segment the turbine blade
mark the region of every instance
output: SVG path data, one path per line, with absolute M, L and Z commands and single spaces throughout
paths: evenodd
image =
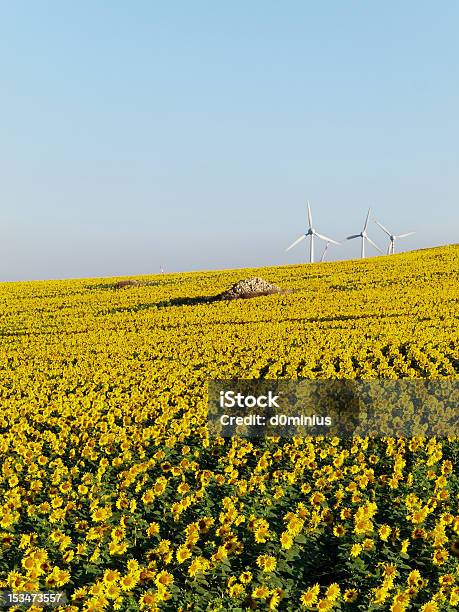
M 391 236 L 391 234 L 389 230 L 385 227 L 378 221 L 376 219 L 374 220 L 377 225 L 389 236 Z
M 367 236 L 366 238 L 368 242 L 382 254 L 384 254 L 382 250 L 380 249 L 378 245 L 377 245 Z
M 368 212 L 366 217 L 365 224 L 363 230 L 364 232 L 367 228 L 367 227 L 370 215 L 371 209 L 370 207 L 368 210 Z
M 304 235 L 301 236 L 286 249 L 286 251 L 288 251 L 295 246 L 300 242 L 306 238 L 306 235 L 302 234 Z
M 349 240 L 361 237 L 361 235 L 359 234 L 357 235 L 352 235 L 347 237 L 346 239 Z
M 309 227 L 312 227 L 312 214 L 310 205 L 309 200 L 307 201 L 308 217 Z
M 396 238 L 402 238 L 415 234 L 415 232 L 409 232 L 404 234 L 398 235 L 397 234 Z
M 332 244 L 340 245 L 340 242 L 334 240 L 324 235 L 315 232 L 315 235 L 319 238 L 327 242 L 334 243 Z

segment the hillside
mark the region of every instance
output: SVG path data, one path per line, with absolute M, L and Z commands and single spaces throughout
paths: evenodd
M 112 289 L 115 279 L 12 283 L 0 285 L 2 337 L 10 359 L 26 354 L 31 371 L 40 372 L 43 359 L 48 353 L 58 371 L 60 358 L 67 362 L 70 354 L 75 353 L 89 365 L 97 362 L 97 371 L 102 371 L 106 357 L 111 377 L 113 372 L 110 354 L 117 354 L 127 360 L 123 374 L 129 376 L 131 360 L 138 364 L 152 356 L 166 370 L 177 371 L 172 359 L 180 361 L 187 375 L 197 381 L 215 373 L 238 376 L 313 376 L 382 374 L 385 351 L 400 349 L 399 365 L 413 362 L 404 358 L 406 347 L 420 348 L 433 344 L 444 357 L 434 356 L 430 370 L 413 363 L 417 375 L 450 375 L 457 370 L 457 354 L 454 347 L 457 339 L 459 245 L 386 257 L 321 264 L 214 272 L 173 274 L 140 278 L 153 284 L 116 291 Z M 261 297 L 252 300 L 206 304 L 204 298 L 222 291 L 238 280 L 258 275 L 294 293 Z M 352 355 L 353 363 L 350 371 L 346 365 L 345 355 Z M 396 367 L 393 371 L 398 376 L 405 374 Z M 31 367 L 37 359 L 37 368 Z
M 53 586 L 74 596 L 73 609 L 180 610 L 298 609 L 324 602 L 321 609 L 387 610 L 399 600 L 419 609 L 428 602 L 444 606 L 423 610 L 454 609 L 457 567 L 454 546 L 459 550 L 458 479 L 455 464 L 459 446 L 456 440 L 317 440 L 277 441 L 208 440 L 206 429 L 207 381 L 218 378 L 459 378 L 459 245 L 384 257 L 322 264 L 135 277 L 146 283 L 115 290 L 116 279 L 0 283 L 0 392 L 1 534 L 0 585 L 31 590 Z M 291 292 L 242 300 L 206 301 L 241 279 L 258 276 Z

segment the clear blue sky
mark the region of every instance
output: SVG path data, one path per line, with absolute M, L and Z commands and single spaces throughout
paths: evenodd
M 306 260 L 305 243 L 285 254 L 285 248 L 304 230 L 306 201 L 310 198 L 318 230 L 338 239 L 359 230 L 369 204 L 382 222 L 397 233 L 416 229 L 417 234 L 399 246 L 408 249 L 459 241 L 459 41 L 459 4 L 455 1 L 354 2 L 258 1 L 206 2 L 96 1 L 63 2 L 14 0 L 0 4 L 0 233 L 0 280 L 158 273 L 161 265 L 168 271 L 282 264 Z M 357 240 L 330 251 L 330 257 L 347 258 L 358 254 Z M 369 235 L 382 246 L 386 239 L 375 225 Z

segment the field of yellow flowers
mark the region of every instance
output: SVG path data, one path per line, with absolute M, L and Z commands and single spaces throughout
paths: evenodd
M 197 610 L 392 610 L 453 611 L 459 606 L 459 442 L 455 439 L 339 438 L 250 439 L 209 439 L 207 428 L 207 381 L 217 378 L 459 378 L 458 289 L 459 245 L 357 261 L 246 270 L 160 275 L 143 278 L 145 284 L 120 290 L 113 289 L 114 278 L 0 284 L 0 494 L 0 590 L 66 592 L 69 602 L 60 610 Z M 224 290 L 239 279 L 258 275 L 293 292 L 250 299 L 206 303 L 204 298 Z

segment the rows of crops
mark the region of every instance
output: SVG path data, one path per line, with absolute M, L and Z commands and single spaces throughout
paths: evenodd
M 355 261 L 251 270 L 145 276 L 146 284 L 121 290 L 113 289 L 113 278 L 0 284 L 0 429 L 0 587 L 6 591 L 66 591 L 69 601 L 66 610 L 302 610 L 455 610 L 459 603 L 458 441 L 454 439 L 377 439 L 209 440 L 206 425 L 206 381 L 216 378 L 457 378 L 459 373 L 458 302 L 459 247 L 453 246 L 400 255 Z M 205 297 L 221 292 L 238 279 L 258 275 L 293 292 L 251 299 L 207 303 Z

